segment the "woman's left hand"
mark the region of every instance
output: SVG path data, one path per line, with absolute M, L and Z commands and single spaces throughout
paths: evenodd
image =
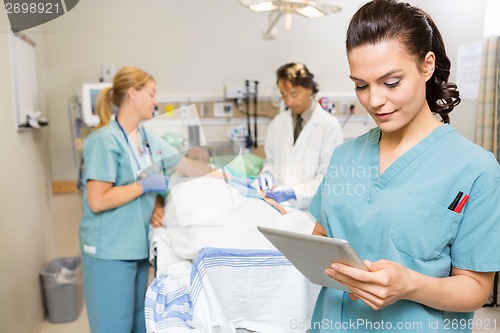
M 150 222 L 152 226 L 152 227 L 156 228 L 157 227 L 161 227 L 163 226 L 162 223 L 164 215 L 164 208 L 162 207 L 155 207 L 155 208 L 152 214 Z
M 412 271 L 398 263 L 386 260 L 380 260 L 376 262 L 364 261 L 369 271 L 364 270 L 341 264 L 335 263 L 329 268 L 325 269 L 325 274 L 347 286 L 351 292 L 349 294 L 350 298 L 354 300 L 359 299 L 374 309 L 378 310 L 399 300 L 404 298 L 412 289 Z
M 163 226 L 163 221 L 165 209 L 163 205 L 163 199 L 159 194 L 156 198 L 156 200 L 151 217 L 150 222 L 150 223 L 154 228 Z

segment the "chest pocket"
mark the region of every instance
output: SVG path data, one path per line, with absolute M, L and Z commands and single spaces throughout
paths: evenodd
M 394 220 L 391 225 L 389 235 L 396 248 L 400 251 L 418 260 L 427 261 L 434 259 L 440 256 L 445 248 L 450 245 L 458 230 L 459 224 L 463 216 L 433 202 L 412 194 L 407 194 L 404 199 L 399 202 L 402 206 L 397 209 L 405 214 L 404 216 L 400 215 L 397 218 L 405 220 Z

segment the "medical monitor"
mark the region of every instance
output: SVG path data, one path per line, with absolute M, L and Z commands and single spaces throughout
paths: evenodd
M 107 82 L 105 83 L 88 83 L 82 84 L 81 91 L 81 105 L 82 119 L 85 124 L 89 127 L 94 127 L 98 125 L 100 121 L 96 111 L 96 102 L 97 96 L 102 89 L 112 86 L 113 83 Z

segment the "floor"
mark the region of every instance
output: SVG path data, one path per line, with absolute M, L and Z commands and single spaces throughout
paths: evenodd
M 473 333 L 500 333 L 500 307 L 485 307 L 475 312 Z M 53 324 L 46 320 L 42 325 L 38 333 L 66 333 L 70 332 L 75 333 L 90 333 L 85 306 L 84 306 L 79 318 L 73 322 L 69 323 L 65 323 Z M 152 280 L 155 273 L 151 270 L 150 273 L 150 280 Z

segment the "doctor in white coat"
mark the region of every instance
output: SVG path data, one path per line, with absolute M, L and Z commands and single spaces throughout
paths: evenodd
M 313 80 L 314 76 L 305 65 L 298 63 L 289 63 L 280 67 L 277 71 L 277 83 L 284 101 L 289 109 L 275 117 L 269 126 L 265 144 L 266 161 L 259 177 L 259 185 L 266 192 L 266 196 L 280 202 L 295 200 L 294 205 L 302 210 L 307 208 L 321 181 L 326 172 L 333 150 L 343 142 L 343 137 L 341 127 L 337 119 L 332 115 L 324 110 L 314 98 L 318 90 L 318 84 Z

